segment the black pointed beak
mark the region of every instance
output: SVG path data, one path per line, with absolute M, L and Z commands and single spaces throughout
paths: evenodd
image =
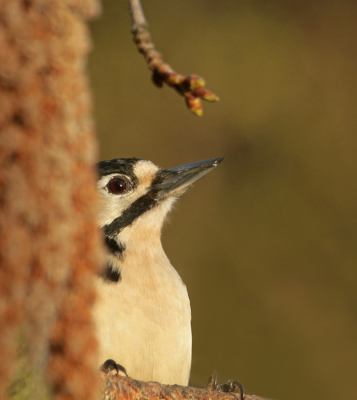
M 158 171 L 157 176 L 152 184 L 154 188 L 159 191 L 160 195 L 180 195 L 192 184 L 202 178 L 207 174 L 218 166 L 222 162 L 223 158 L 218 158 L 200 161 L 165 170 L 165 169 Z

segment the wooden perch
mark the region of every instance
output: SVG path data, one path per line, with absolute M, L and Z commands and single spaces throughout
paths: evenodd
M 101 400 L 240 400 L 239 393 L 228 393 L 197 388 L 174 385 L 163 385 L 156 382 L 144 382 L 121 376 L 103 372 L 101 386 Z M 253 395 L 245 395 L 245 400 L 266 400 L 261 397 Z
M 132 27 L 133 39 L 137 46 L 139 52 L 143 54 L 151 72 L 152 70 L 152 78 L 155 85 L 161 88 L 164 83 L 173 88 L 181 95 L 184 96 L 188 108 L 197 116 L 203 116 L 203 111 L 201 99 L 212 102 L 220 100 L 217 96 L 205 88 L 205 83 L 204 79 L 196 75 L 191 75 L 186 77 L 177 73 L 167 64 L 163 61 L 162 56 L 155 48 L 148 29 L 148 24 L 146 20 L 139 0 L 129 0 L 131 15 L 133 23 Z

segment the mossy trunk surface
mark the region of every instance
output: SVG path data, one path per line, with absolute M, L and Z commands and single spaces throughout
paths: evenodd
M 97 149 L 91 116 L 92 106 L 85 69 L 90 43 L 86 21 L 99 12 L 97 0 L 0 0 L 0 7 L 0 282 L 0 355 L 0 398 L 4 398 L 10 381 L 17 378 L 17 384 L 11 386 L 14 396 L 31 373 L 23 371 L 17 360 L 19 342 L 25 341 L 26 367 L 43 377 L 47 375 L 56 399 L 93 399 L 98 388 L 96 346 L 90 311 L 90 307 L 95 298 L 93 278 L 101 262 L 101 244 L 96 222 L 95 164 Z

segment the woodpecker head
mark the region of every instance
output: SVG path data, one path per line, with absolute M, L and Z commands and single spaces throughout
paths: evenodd
M 113 257 L 123 259 L 127 246 L 135 246 L 142 242 L 159 239 L 161 230 L 165 217 L 171 208 L 174 201 L 181 195 L 195 182 L 214 169 L 224 158 L 219 158 L 201 161 L 169 169 L 161 169 L 149 161 L 135 158 L 128 159 L 116 159 L 98 162 L 99 181 L 97 186 L 101 196 L 101 204 L 99 216 L 99 223 L 104 232 L 106 242 L 112 257 L 110 268 L 114 269 Z

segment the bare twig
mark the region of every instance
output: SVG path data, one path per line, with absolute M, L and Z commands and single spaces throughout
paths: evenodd
M 171 400 L 173 399 L 178 400 L 239 400 L 239 394 L 235 393 L 228 393 L 203 389 L 174 385 L 163 385 L 156 382 L 144 382 L 121 376 L 108 373 L 102 373 L 102 387 L 101 400 L 112 400 Z M 266 400 L 261 397 L 250 395 L 245 395 L 244 400 Z
M 156 51 L 149 32 L 148 25 L 146 20 L 139 0 L 129 0 L 130 9 L 133 23 L 132 27 L 133 39 L 137 46 L 139 52 L 143 54 L 151 72 L 152 70 L 152 77 L 154 84 L 158 87 L 162 87 L 164 83 L 173 88 L 181 95 L 184 96 L 188 108 L 197 116 L 202 116 L 203 111 L 201 99 L 212 102 L 220 100 L 217 96 L 205 88 L 205 83 L 204 79 L 196 75 L 192 75 L 185 77 L 175 72 L 169 65 L 164 62 L 160 53 Z

